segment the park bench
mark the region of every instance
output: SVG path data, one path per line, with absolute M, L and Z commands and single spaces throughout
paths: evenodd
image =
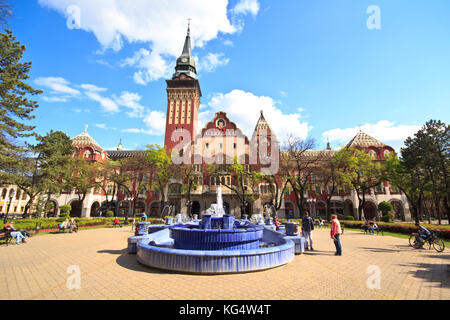
M 64 222 L 58 225 L 59 232 L 65 232 L 66 229 L 70 230 L 70 227 L 69 222 L 68 224 L 65 220 Z
M 12 238 L 10 233 L 12 232 L 10 231 L 5 229 L 4 228 L 0 234 L 0 240 L 4 240 L 6 245 L 8 245 Z

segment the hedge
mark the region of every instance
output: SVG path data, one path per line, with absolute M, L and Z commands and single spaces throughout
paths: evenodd
M 65 218 L 37 218 L 35 219 L 18 219 L 14 220 L 14 225 L 15 229 L 19 230 L 24 229 L 31 231 L 35 230 L 37 223 L 41 223 L 40 230 L 51 229 L 58 229 L 58 224 L 65 220 Z M 114 218 L 74 218 L 74 220 L 79 227 L 98 226 L 104 226 L 113 225 Z M 153 224 L 157 224 L 161 223 L 161 219 L 152 218 L 147 220 Z M 4 225 L 2 220 L 0 223 L 0 230 L 2 230 Z M 125 218 L 121 217 L 119 219 L 122 223 Z M 8 222 L 12 221 L 10 219 Z

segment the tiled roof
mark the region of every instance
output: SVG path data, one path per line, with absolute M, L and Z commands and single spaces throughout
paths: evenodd
M 85 131 L 80 134 L 72 139 L 72 145 L 75 147 L 84 147 L 88 146 L 92 147 L 95 151 L 102 152 L 103 150 L 97 143 L 87 132 L 88 131 Z
M 126 158 L 144 158 L 146 155 L 146 151 L 142 150 L 112 150 L 110 151 L 106 151 L 106 152 L 108 156 L 111 160 L 116 160 Z
M 382 147 L 386 146 L 385 144 L 376 139 L 361 131 L 346 145 L 346 147 L 351 148 L 360 147 L 364 148 L 371 147 Z

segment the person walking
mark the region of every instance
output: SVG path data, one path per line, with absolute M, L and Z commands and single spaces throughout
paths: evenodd
M 332 221 L 330 233 L 331 237 L 331 239 L 333 239 L 336 249 L 335 255 L 337 255 L 341 256 L 342 254 L 342 246 L 340 240 L 340 236 L 342 233 L 342 231 L 339 220 L 338 221 L 337 215 L 332 215 L 331 217 Z
M 312 218 L 310 217 L 309 212 L 306 212 L 303 218 L 302 219 L 302 227 L 303 237 L 305 237 L 305 249 L 308 250 L 308 238 L 309 240 L 309 246 L 311 251 L 314 251 L 313 247 L 312 232 L 314 229 L 314 222 Z

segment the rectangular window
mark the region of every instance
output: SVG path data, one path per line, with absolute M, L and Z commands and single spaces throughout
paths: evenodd
M 376 193 L 382 193 L 383 191 L 382 184 L 381 184 L 377 186 L 376 185 L 375 191 L 376 189 Z
M 319 195 L 321 194 L 321 187 L 320 186 L 316 186 L 315 191 L 316 194 Z

